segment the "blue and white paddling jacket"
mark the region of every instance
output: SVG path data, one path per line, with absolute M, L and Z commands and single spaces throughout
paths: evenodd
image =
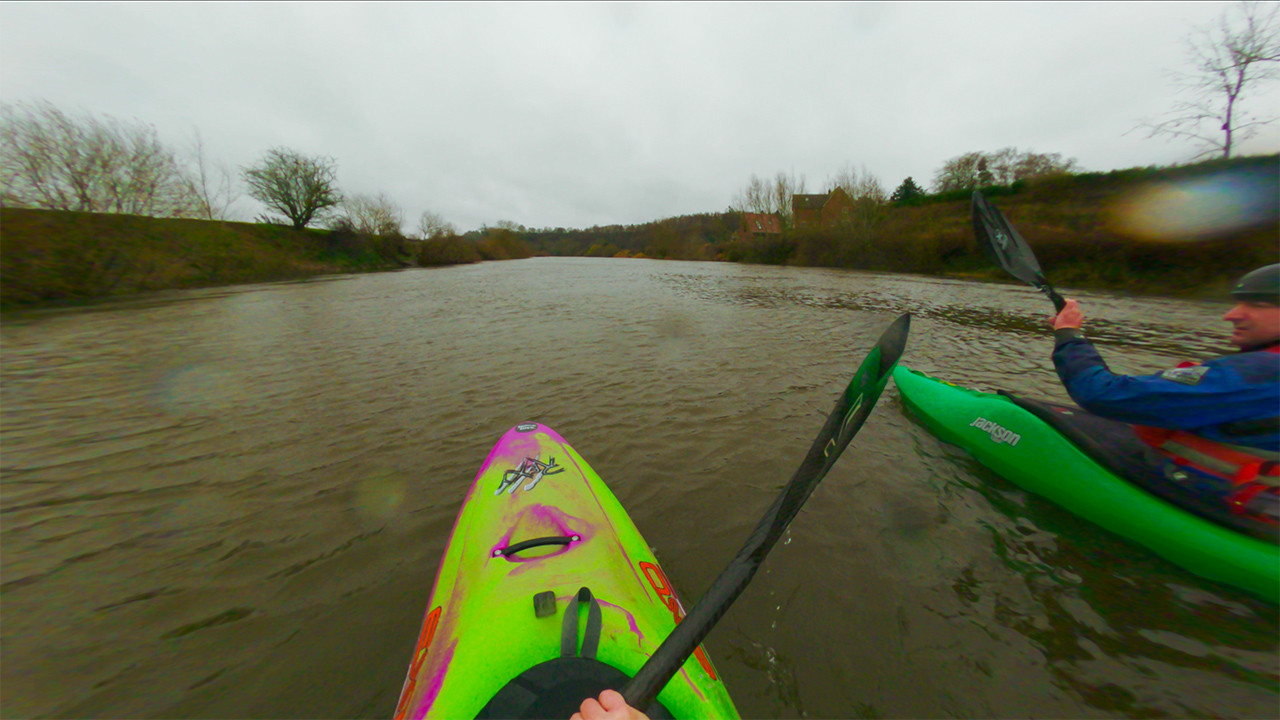
M 1169 369 L 1152 375 L 1137 376 L 1119 375 L 1111 372 L 1095 347 L 1076 329 L 1060 329 L 1052 356 L 1058 375 L 1072 399 L 1092 414 L 1132 424 L 1183 431 L 1216 442 L 1273 452 L 1280 451 L 1280 348 L 1277 344 L 1205 360 L 1198 364 Z

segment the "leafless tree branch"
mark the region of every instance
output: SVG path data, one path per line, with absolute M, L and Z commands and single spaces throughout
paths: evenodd
M 1244 97 L 1262 84 L 1280 76 L 1280 30 L 1277 21 L 1280 5 L 1246 0 L 1223 12 L 1216 24 L 1199 28 L 1186 39 L 1188 56 L 1194 66 L 1194 72 L 1173 72 L 1173 83 L 1191 98 L 1174 102 L 1163 121 L 1157 122 L 1143 121 L 1138 127 L 1148 131 L 1148 137 L 1163 135 L 1194 140 L 1202 150 L 1195 158 L 1218 154 L 1227 159 L 1237 145 L 1253 136 L 1263 126 L 1276 121 L 1276 114 L 1256 115 L 1242 107 Z
M 452 223 L 448 222 L 440 215 L 430 211 L 422 212 L 418 225 L 418 233 L 420 238 L 424 240 L 449 236 L 457 234 L 457 227 Z
M 231 207 L 240 199 L 240 193 L 236 188 L 234 174 L 224 162 L 213 163 L 207 159 L 204 141 L 200 132 L 196 128 L 189 146 L 190 172 L 189 182 L 194 199 L 196 212 L 204 219 L 213 220 L 226 220 L 231 218 Z
M 748 184 L 737 192 L 731 202 L 730 209 L 741 212 L 778 214 L 785 225 L 790 225 L 792 218 L 792 195 L 805 193 L 806 180 L 803 174 L 797 178 L 795 174 L 779 171 L 772 180 L 763 179 L 753 174 Z
M 286 217 L 295 229 L 303 229 L 314 220 L 319 220 L 342 202 L 342 197 L 336 186 L 336 165 L 331 157 L 308 157 L 288 148 L 271 148 L 257 165 L 242 169 L 242 177 L 251 195 L 272 210 Z
M 365 235 L 398 236 L 402 234 L 403 210 L 384 193 L 380 193 L 376 196 L 353 194 L 343 199 L 341 206 L 346 214 L 337 221 L 349 224 L 354 231 Z
M 174 152 L 161 142 L 153 126 L 136 122 L 129 124 L 108 116 L 100 118 L 87 113 L 71 116 L 45 100 L 30 104 L 20 103 L 0 105 L 0 194 L 7 205 L 85 212 L 119 213 L 152 216 L 188 216 L 194 211 L 195 199 Z

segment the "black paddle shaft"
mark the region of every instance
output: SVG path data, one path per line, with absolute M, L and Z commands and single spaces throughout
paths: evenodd
M 846 389 L 838 398 L 835 406 L 802 462 L 782 492 L 775 500 L 736 556 L 622 691 L 626 703 L 643 712 L 707 635 L 749 583 L 764 559 L 808 498 L 867 419 L 905 347 L 910 321 L 910 314 L 903 314 L 885 331 Z
M 1028 243 L 997 209 L 978 192 L 974 191 L 972 198 L 972 221 L 977 241 L 989 257 L 1015 278 L 1035 287 L 1047 295 L 1059 313 L 1066 303 L 1044 277 L 1039 263 Z

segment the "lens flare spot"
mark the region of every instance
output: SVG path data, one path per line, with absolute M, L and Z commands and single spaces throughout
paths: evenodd
M 1249 170 L 1223 172 L 1180 181 L 1147 185 L 1120 199 L 1110 210 L 1110 223 L 1117 232 L 1146 240 L 1171 241 L 1197 241 L 1219 238 L 1276 221 L 1280 208 L 1280 182 L 1272 174 Z

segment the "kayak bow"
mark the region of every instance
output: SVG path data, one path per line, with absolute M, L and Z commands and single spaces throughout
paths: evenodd
M 394 718 L 550 717 L 569 718 L 584 700 L 607 688 L 620 689 L 641 667 L 685 614 L 670 581 L 618 500 L 585 460 L 554 430 L 536 423 L 522 423 L 504 434 L 481 467 L 465 499 L 442 559 Z M 704 650 L 699 647 L 648 710 L 652 718 L 735 718 L 739 716 L 722 681 Z

